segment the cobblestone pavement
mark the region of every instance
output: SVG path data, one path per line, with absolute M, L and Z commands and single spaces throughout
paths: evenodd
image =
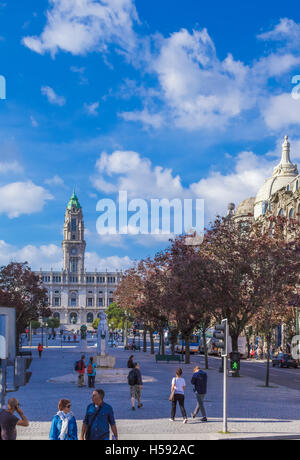
M 129 388 L 127 383 L 112 383 L 100 384 L 106 394 L 105 401 L 113 406 L 121 439 L 166 439 L 173 440 L 222 438 L 227 436 L 218 433 L 222 430 L 222 375 L 215 369 L 208 370 L 208 392 L 205 405 L 209 419 L 209 423 L 201 423 L 200 419 L 189 419 L 188 424 L 184 425 L 178 408 L 176 422 L 169 421 L 170 411 L 169 397 L 171 380 L 179 363 L 155 363 L 155 358 L 148 353 L 136 352 L 134 357 L 141 365 L 142 374 L 152 377 L 153 381 L 144 383 L 142 399 L 144 407 L 133 412 L 130 405 Z M 56 413 L 58 400 L 65 397 L 71 400 L 73 413 L 76 417 L 80 430 L 86 407 L 90 402 L 92 390 L 86 387 L 80 389 L 73 383 L 60 378 L 73 373 L 74 362 L 80 358 L 80 348 L 62 348 L 45 349 L 42 359 L 38 358 L 36 349 L 33 350 L 32 377 L 28 385 L 17 392 L 8 394 L 18 398 L 26 415 L 31 422 L 28 428 L 18 428 L 18 439 L 47 439 L 52 417 Z M 292 390 L 282 386 L 266 388 L 256 379 L 242 376 L 240 379 L 228 378 L 228 421 L 229 437 L 277 436 L 288 435 L 295 437 L 300 434 L 300 394 L 298 390 Z M 203 364 L 203 357 L 193 356 L 191 365 L 182 365 L 187 385 L 185 405 L 189 417 L 195 405 L 195 397 L 190 383 L 194 364 Z M 126 352 L 122 349 L 113 349 L 110 353 L 117 357 L 117 367 L 124 368 L 131 352 Z M 95 348 L 89 348 L 86 357 L 95 354 Z M 55 383 L 50 382 L 53 378 L 57 379 Z

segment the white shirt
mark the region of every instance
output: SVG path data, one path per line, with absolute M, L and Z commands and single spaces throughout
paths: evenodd
M 175 385 L 175 394 L 184 394 L 184 388 L 182 388 L 186 386 L 186 384 L 184 378 L 179 378 L 175 377 L 177 378 L 173 378 L 172 383 L 172 385 Z

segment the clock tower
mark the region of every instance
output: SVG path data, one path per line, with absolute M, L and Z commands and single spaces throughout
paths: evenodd
M 82 209 L 77 196 L 76 197 L 75 190 L 66 208 L 64 226 L 64 238 L 62 243 L 63 251 L 64 270 L 68 272 L 70 275 L 81 276 L 84 272 L 84 262 L 86 243 L 84 239 L 84 226 Z

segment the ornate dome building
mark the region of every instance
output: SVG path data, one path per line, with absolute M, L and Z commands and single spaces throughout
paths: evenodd
M 291 162 L 290 157 L 290 145 L 287 135 L 282 146 L 282 157 L 280 162 L 274 169 L 272 177 L 268 178 L 263 185 L 259 190 L 256 197 L 254 207 L 254 218 L 257 219 L 262 215 L 264 215 L 268 209 L 271 198 L 280 190 L 288 187 L 292 188 L 292 184 L 297 176 L 299 177 L 297 166 Z

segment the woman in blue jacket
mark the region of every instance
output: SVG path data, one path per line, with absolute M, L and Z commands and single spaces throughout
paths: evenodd
M 74 416 L 71 411 L 71 402 L 66 399 L 60 399 L 58 406 L 59 411 L 57 413 L 53 418 L 49 436 L 49 440 L 77 440 L 77 427 L 76 420 Z

